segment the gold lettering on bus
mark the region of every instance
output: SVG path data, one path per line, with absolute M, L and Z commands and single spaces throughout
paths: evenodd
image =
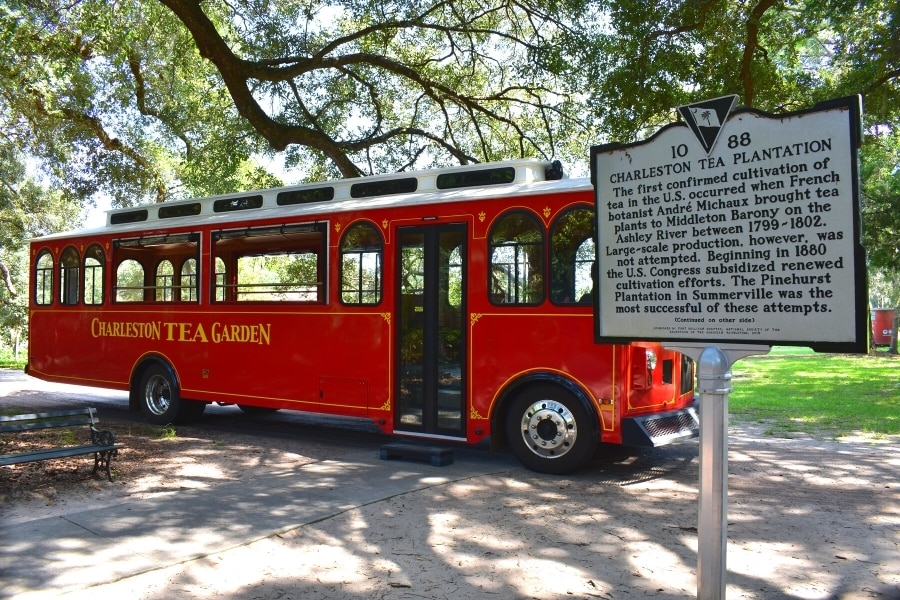
M 271 345 L 271 323 L 265 323 L 242 325 L 215 322 L 208 328 L 201 323 L 183 322 L 168 322 L 154 321 L 148 322 L 104 321 L 95 317 L 91 322 L 91 337 L 121 337 L 182 342 L 245 343 L 263 345 Z
M 263 345 L 270 345 L 271 341 L 271 324 L 242 325 L 226 324 L 217 322 L 212 325 L 211 333 L 213 342 L 217 343 L 228 342 L 251 343 Z
M 92 337 L 118 337 L 139 338 L 159 340 L 161 337 L 161 322 L 137 322 L 103 321 L 98 318 L 94 318 L 91 323 L 91 333 Z
M 188 322 L 169 322 L 164 323 L 167 332 L 166 341 L 192 342 L 208 342 L 205 330 L 201 323 L 195 324 Z

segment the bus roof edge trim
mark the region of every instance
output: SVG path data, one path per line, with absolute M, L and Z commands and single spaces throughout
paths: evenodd
M 182 200 L 150 205 L 145 205 L 107 211 L 107 228 L 164 220 L 170 225 L 182 218 L 238 212 L 248 215 L 269 210 L 290 207 L 297 204 L 311 204 L 336 200 L 377 198 L 381 196 L 398 196 L 423 192 L 448 193 L 465 188 L 532 183 L 562 178 L 562 169 L 558 161 L 551 162 L 533 159 L 516 160 L 405 172 L 302 184 Z M 222 210 L 229 203 L 239 204 L 257 196 L 263 196 L 261 206 L 243 206 Z M 400 186 L 399 191 L 392 191 L 395 181 L 407 182 L 415 179 L 415 185 Z M 375 190 L 379 193 L 360 195 L 359 189 Z

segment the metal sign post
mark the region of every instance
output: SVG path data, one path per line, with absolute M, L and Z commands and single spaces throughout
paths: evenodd
M 698 362 L 698 391 L 701 395 L 700 468 L 698 526 L 697 596 L 699 600 L 724 599 L 726 586 L 728 446 L 727 435 L 728 411 L 728 396 L 732 389 L 731 361 L 719 347 L 709 347 L 704 350 Z
M 731 366 L 739 359 L 751 355 L 768 353 L 771 347 L 765 346 L 706 347 L 694 346 L 683 346 L 670 348 L 692 357 L 697 363 L 698 384 L 696 390 L 700 395 L 700 465 L 698 527 L 697 596 L 698 600 L 720 600 L 725 598 L 726 581 L 728 448 L 727 428 L 728 424 L 728 396 L 732 389 Z

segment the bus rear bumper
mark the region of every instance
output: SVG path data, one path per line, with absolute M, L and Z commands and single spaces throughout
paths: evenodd
M 699 404 L 696 400 L 694 403 L 683 409 L 622 419 L 622 444 L 631 446 L 652 447 L 660 446 L 684 439 L 699 437 Z

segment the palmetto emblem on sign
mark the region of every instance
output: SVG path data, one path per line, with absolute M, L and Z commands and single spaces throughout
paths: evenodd
M 738 101 L 738 95 L 730 95 L 678 107 L 678 112 L 701 144 L 709 156 L 729 115 Z

